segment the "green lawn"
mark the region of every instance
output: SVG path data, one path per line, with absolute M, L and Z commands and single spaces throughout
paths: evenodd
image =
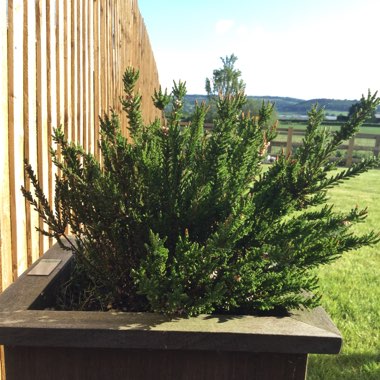
M 327 311 L 343 335 L 344 343 L 342 353 L 336 356 L 324 355 L 311 355 L 309 361 L 308 380 L 380 380 L 380 244 L 374 247 L 364 248 L 354 252 L 349 252 L 337 261 L 319 269 L 320 285 L 323 294 L 322 305 Z M 380 231 L 380 170 L 373 170 L 349 181 L 330 191 L 331 201 L 338 209 L 346 210 L 356 205 L 363 208 L 368 206 L 369 214 L 366 223 L 355 227 L 359 231 L 364 232 L 372 229 Z
M 279 126 L 279 128 L 288 128 L 292 127 L 295 130 L 305 130 L 307 125 L 307 121 L 300 123 L 294 123 L 286 121 L 280 121 Z M 378 126 L 368 126 L 364 124 L 360 127 L 359 133 L 368 134 L 380 134 L 380 125 Z M 326 123 L 322 125 L 333 130 L 337 130 L 341 127 L 335 123 L 333 123 L 329 124 L 327 121 Z

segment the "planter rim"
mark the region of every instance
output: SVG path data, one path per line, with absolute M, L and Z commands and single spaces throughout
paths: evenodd
M 295 311 L 284 317 L 212 315 L 203 315 L 187 318 L 171 318 L 163 315 L 152 313 L 65 311 L 43 310 L 43 301 L 54 291 L 54 287 L 69 271 L 72 255 L 70 251 L 65 251 L 56 244 L 0 295 L 0 344 L 16 346 L 86 347 L 165 350 L 202 350 L 292 353 L 319 353 L 334 354 L 339 352 L 342 344 L 342 338 L 338 330 L 321 307 L 310 311 L 302 310 Z M 27 275 L 41 260 L 59 259 L 61 263 L 48 275 Z

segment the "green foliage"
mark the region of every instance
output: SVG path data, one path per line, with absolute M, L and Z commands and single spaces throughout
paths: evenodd
M 358 112 L 360 112 L 365 105 L 363 102 L 363 99 L 360 100 L 360 101 L 353 103 L 350 107 L 348 111 L 348 116 L 352 116 Z M 371 110 L 371 111 L 366 117 L 365 121 L 374 122 L 376 121 L 376 108 L 375 108 Z
M 220 58 L 223 64 L 222 67 L 213 71 L 213 79 L 206 78 L 205 84 L 205 88 L 207 93 L 210 97 L 220 96 L 224 97 L 229 96 L 234 96 L 240 93 L 244 92 L 245 86 L 244 80 L 240 79 L 241 75 L 241 71 L 235 68 L 234 66 L 238 58 L 233 54 L 229 56 L 223 57 Z
M 342 139 L 353 134 L 365 117 L 380 101 L 373 95 L 363 100 L 363 110 L 356 114 L 335 134 L 319 128 L 324 115 L 316 106 L 310 111 L 308 128 L 303 144 L 292 157 L 282 155 L 268 171 L 263 172 L 261 163 L 269 145 L 276 135 L 275 127 L 268 124 L 274 106 L 263 103 L 257 117 L 249 117 L 241 112 L 246 99 L 243 93 L 218 97 L 214 130 L 210 134 L 203 129 L 207 108 L 205 104 L 198 104 L 187 127 L 180 124 L 186 91 L 185 83 L 176 83 L 170 96 L 157 91 L 153 102 L 162 110 L 170 99 L 171 111 L 163 126 L 158 119 L 150 125 L 143 124 L 140 110 L 141 97 L 133 91 L 139 73 L 129 68 L 123 77 L 125 94 L 121 101 L 128 118 L 131 141 L 121 135 L 118 115 L 113 112 L 100 118 L 102 164 L 80 147 L 68 142 L 59 128 L 53 136 L 61 152 L 52 151 L 53 160 L 61 173 L 56 182 L 55 210 L 51 210 L 28 163 L 26 169 L 36 191 L 35 197 L 23 188 L 23 193 L 41 215 L 48 227 L 44 233 L 57 238 L 61 245 L 73 250 L 77 263 L 74 279 L 75 292 L 67 288 L 68 297 L 73 304 L 82 308 L 116 308 L 124 310 L 144 310 L 180 315 L 192 315 L 217 312 L 244 313 L 315 305 L 319 299 L 314 268 L 333 260 L 346 251 L 377 242 L 378 236 L 371 232 L 357 236 L 350 227 L 366 218 L 366 210 L 355 209 L 342 214 L 326 206 L 316 211 L 310 207 L 326 203 L 326 190 L 378 164 L 373 157 L 338 174 L 329 176 L 332 166 L 329 161 Z M 75 235 L 75 244 L 69 241 L 67 230 Z
M 213 79 L 206 78 L 205 83 L 205 88 L 208 99 L 209 112 L 207 113 L 205 121 L 208 123 L 213 123 L 218 114 L 218 99 L 232 96 L 234 97 L 243 94 L 245 89 L 245 84 L 241 78 L 241 71 L 235 68 L 235 64 L 238 58 L 233 54 L 229 55 L 231 56 L 221 57 L 220 58 L 223 64 L 221 68 L 213 70 Z M 247 100 L 245 97 L 244 104 Z
M 218 114 L 218 108 L 217 103 L 219 97 L 237 96 L 244 93 L 245 89 L 245 84 L 241 78 L 241 71 L 235 68 L 235 64 L 238 58 L 233 54 L 229 55 L 231 56 L 221 57 L 223 65 L 222 67 L 213 71 L 213 79 L 206 78 L 206 83 L 205 88 L 207 93 L 208 99 L 209 112 L 207 113 L 205 121 L 209 123 L 213 123 Z M 244 97 L 244 102 L 242 105 L 242 110 L 245 114 L 258 117 L 263 104 L 263 100 L 253 99 L 255 98 Z M 277 113 L 274 108 L 274 103 L 270 102 L 266 102 L 273 105 L 271 116 L 268 120 L 268 125 L 272 125 L 278 120 Z
M 250 97 L 247 97 L 246 103 L 244 105 L 242 109 L 242 111 L 246 114 L 250 116 L 259 116 L 261 110 L 263 105 L 264 100 L 261 100 Z M 265 103 L 273 105 L 272 106 L 272 108 L 270 116 L 268 119 L 268 125 L 274 125 L 278 120 L 277 105 L 272 102 L 268 101 Z

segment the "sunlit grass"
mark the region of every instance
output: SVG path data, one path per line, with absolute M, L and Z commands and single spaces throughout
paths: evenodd
M 309 362 L 308 380 L 376 380 L 380 378 L 380 244 L 374 247 L 366 247 L 354 252 L 349 252 L 335 262 L 319 269 L 320 285 L 323 296 L 322 305 L 326 310 L 341 332 L 344 340 L 343 351 L 337 356 L 311 355 Z M 355 227 L 357 231 L 363 233 L 373 229 L 380 232 L 380 170 L 373 170 L 349 181 L 330 191 L 331 201 L 338 210 L 347 210 L 356 205 L 361 208 L 368 207 L 369 215 L 366 222 Z
M 292 128 L 295 130 L 305 130 L 307 125 L 306 121 L 302 123 L 280 122 L 279 127 L 280 128 Z M 371 125 L 371 126 L 365 124 L 360 127 L 359 133 L 368 134 L 380 134 L 380 123 L 379 126 L 375 126 Z M 340 124 L 330 124 L 326 123 L 322 125 L 322 126 L 327 128 L 333 131 L 336 131 L 340 129 Z

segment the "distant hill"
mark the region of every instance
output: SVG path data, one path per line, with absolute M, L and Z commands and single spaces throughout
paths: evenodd
M 256 96 L 252 98 L 258 99 L 262 99 L 266 101 L 270 101 L 276 103 L 276 108 L 278 113 L 286 113 L 305 114 L 309 111 L 311 107 L 317 103 L 321 107 L 323 107 L 326 111 L 347 113 L 351 105 L 357 102 L 357 100 L 351 100 L 321 99 L 317 99 L 305 100 L 293 98 L 285 97 L 256 97 Z
M 327 99 L 323 98 L 319 99 L 304 100 L 295 98 L 287 97 L 265 96 L 248 96 L 248 98 L 273 102 L 275 103 L 277 112 L 280 115 L 284 113 L 289 114 L 302 115 L 306 115 L 309 110 L 310 110 L 311 106 L 317 103 L 322 107 L 324 107 L 327 113 L 340 113 L 344 114 L 347 113 L 351 105 L 357 102 L 357 100 L 349 100 Z M 207 101 L 207 95 L 186 95 L 185 102 L 185 110 L 190 112 L 193 107 L 195 101 L 201 102 L 203 101 Z M 380 112 L 380 107 L 379 107 L 377 112 Z

